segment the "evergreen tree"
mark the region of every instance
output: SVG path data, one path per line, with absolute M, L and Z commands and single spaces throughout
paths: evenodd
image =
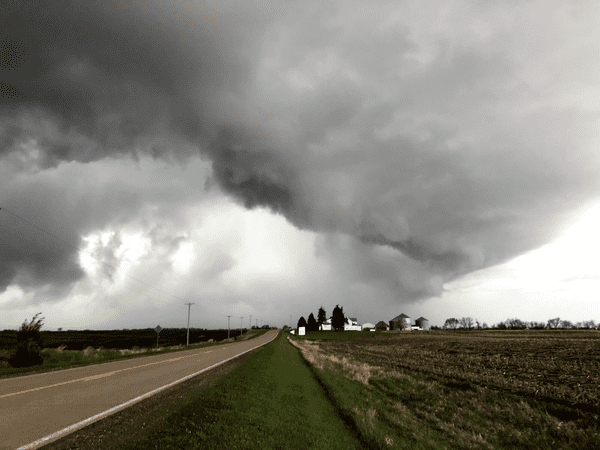
M 326 313 L 322 306 L 321 308 L 320 306 L 318 313 L 317 322 L 318 322 L 319 330 L 322 330 L 322 326 L 327 320 Z
M 336 331 L 342 331 L 344 330 L 344 326 L 346 319 L 343 312 L 343 307 L 339 307 L 337 304 L 333 311 L 331 319 L 332 321 L 332 328 Z
M 307 323 L 307 331 L 317 331 L 319 330 L 319 326 L 312 313 L 309 316 Z
M 307 325 L 306 321 L 303 316 L 299 319 L 297 326 L 298 330 L 301 327 L 306 327 Z

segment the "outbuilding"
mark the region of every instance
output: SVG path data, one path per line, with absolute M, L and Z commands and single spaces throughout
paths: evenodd
M 380 321 L 375 325 L 375 329 L 378 331 L 387 331 L 389 330 L 389 326 L 384 321 Z
M 420 325 L 422 330 L 430 330 L 429 320 L 423 317 L 420 317 L 420 318 L 416 320 L 419 321 Z
M 407 330 L 411 330 L 412 328 L 412 321 L 410 317 L 405 314 L 401 314 L 391 319 L 390 323 L 400 322 L 404 322 L 405 326 L 404 329 Z M 398 328 L 395 325 L 394 328 Z
M 375 325 L 371 323 L 366 323 L 362 324 L 362 330 L 364 331 L 366 330 L 370 330 L 374 331 L 375 327 Z

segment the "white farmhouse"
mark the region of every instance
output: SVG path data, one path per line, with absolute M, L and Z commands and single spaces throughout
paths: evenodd
M 321 326 L 321 330 L 324 331 L 331 331 L 332 329 L 331 319 L 327 319 Z
M 361 325 L 359 325 L 356 318 L 347 318 L 345 323 L 344 326 L 344 331 L 361 331 L 362 329 Z

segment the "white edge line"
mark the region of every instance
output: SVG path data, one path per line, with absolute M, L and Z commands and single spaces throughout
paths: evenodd
M 82 425 L 108 414 L 153 394 L 201 373 L 211 369 L 228 361 L 269 343 L 276 338 L 279 333 L 277 333 L 273 339 L 229 358 L 197 372 L 184 377 L 169 384 L 137 397 L 124 403 L 70 426 L 43 438 L 37 440 L 32 443 L 20 447 L 15 450 L 24 450 L 32 448 L 44 442 L 60 435 L 66 432 L 74 430 Z

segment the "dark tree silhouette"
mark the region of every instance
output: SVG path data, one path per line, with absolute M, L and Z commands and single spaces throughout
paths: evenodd
M 312 313 L 310 313 L 307 323 L 307 331 L 317 331 L 319 330 L 319 326 L 317 322 Z
M 322 306 L 321 308 L 320 306 L 318 313 L 317 322 L 318 322 L 319 330 L 322 330 L 322 326 L 327 320 L 326 313 Z
M 343 312 L 343 307 L 339 307 L 337 304 L 333 311 L 331 319 L 332 321 L 332 328 L 336 331 L 342 331 L 344 330 L 344 326 L 346 319 Z
M 45 318 L 39 319 L 36 323 L 36 317 L 42 313 L 38 313 L 33 318 L 29 324 L 25 321 L 17 333 L 17 346 L 14 348 L 9 357 L 9 363 L 14 367 L 23 367 L 42 364 L 43 360 L 41 355 L 42 343 L 40 329 L 43 325 L 41 321 Z
M 297 326 L 297 328 L 304 327 L 308 326 L 307 325 L 306 321 L 303 316 L 299 319 Z

